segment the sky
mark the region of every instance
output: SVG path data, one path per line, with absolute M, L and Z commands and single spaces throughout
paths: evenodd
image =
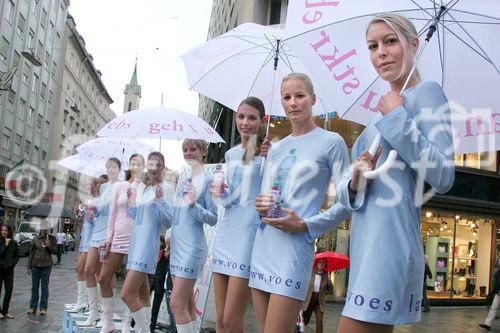
M 126 84 L 130 81 L 133 72 L 136 56 L 138 69 L 138 81 L 142 88 L 141 108 L 160 106 L 163 93 L 163 106 L 198 114 L 198 93 L 189 90 L 183 63 L 180 56 L 192 48 L 206 41 L 212 6 L 212 0 L 195 0 L 183 1 L 161 0 L 72 0 L 68 11 L 75 20 L 77 30 L 85 40 L 87 50 L 94 57 L 94 64 L 102 73 L 102 80 L 114 102 L 110 107 L 118 116 L 122 114 L 124 97 L 123 92 Z M 166 158 L 166 163 L 169 168 L 177 170 L 184 164 L 180 142 L 162 140 L 161 148 Z M 158 149 L 160 140 L 143 140 Z

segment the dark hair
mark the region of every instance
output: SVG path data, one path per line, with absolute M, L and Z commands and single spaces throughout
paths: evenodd
M 260 155 L 260 150 L 261 146 L 264 141 L 266 134 L 265 126 L 261 126 L 258 132 L 254 148 L 252 144 L 246 148 L 243 154 L 242 159 L 243 163 L 246 164 L 250 162 L 250 160 L 259 155 Z M 258 110 L 260 119 L 263 119 L 265 116 L 265 108 L 264 104 L 261 99 L 253 96 L 249 96 L 241 101 L 238 108 L 243 105 L 248 105 Z M 251 149 L 253 148 L 253 156 Z
M 121 162 L 118 158 L 114 157 L 112 157 L 107 160 L 105 165 L 106 165 L 107 168 L 110 163 L 114 163 L 119 167 L 117 168 L 121 169 Z
M 102 178 L 106 180 L 107 181 L 108 181 L 108 177 L 107 174 L 103 174 L 101 175 L 97 178 Z
M 157 151 L 153 151 L 155 152 L 151 152 L 148 156 L 148 160 L 152 158 L 153 157 L 158 157 L 162 163 L 164 167 L 165 165 L 165 161 L 164 156 L 161 152 Z
M 141 154 L 135 153 L 131 155 L 129 159 L 129 167 L 130 169 L 130 161 L 134 158 L 139 156 L 142 161 L 144 165 L 145 162 L 144 158 Z M 125 180 L 127 181 L 131 179 L 132 175 L 131 170 L 129 169 L 127 170 L 125 172 Z
M 4 227 L 8 228 L 7 229 L 7 238 L 12 238 L 13 236 L 13 230 L 11 225 L 7 224 L 2 224 L 1 226 L 0 224 L 0 229 Z

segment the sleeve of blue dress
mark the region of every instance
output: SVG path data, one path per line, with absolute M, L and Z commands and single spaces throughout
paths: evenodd
M 446 193 L 452 186 L 454 181 L 455 169 L 453 157 L 453 142 L 451 133 L 450 109 L 446 98 L 439 84 L 430 81 L 422 83 L 415 99 L 415 104 L 412 118 L 402 105 L 398 107 L 378 121 L 375 125 L 381 133 L 383 138 L 398 152 L 399 156 L 433 188 L 440 193 Z
M 345 206 L 338 202 L 337 202 L 324 212 L 308 218 L 304 218 L 304 222 L 306 223 L 309 235 L 307 237 L 310 242 L 319 237 L 339 224 L 350 216 L 350 211 Z M 327 152 L 331 175 L 331 179 L 335 185 L 337 193 L 343 174 L 349 165 L 349 160 L 347 147 L 343 139 L 339 136 L 334 136 Z
M 202 223 L 206 223 L 213 227 L 216 224 L 218 219 L 217 208 L 210 193 L 210 189 L 209 185 L 212 181 L 210 178 L 205 184 L 203 193 L 200 195 L 204 195 L 204 200 L 206 204 L 206 207 L 204 207 L 197 202 L 193 206 L 189 208 L 189 212 L 193 218 Z
M 359 193 L 354 197 L 349 189 L 349 183 L 352 178 L 353 172 L 352 166 L 351 168 L 346 169 L 337 187 L 337 202 L 341 203 L 345 207 L 351 211 L 355 211 L 362 207 L 365 200 L 366 195 L 363 190 L 363 192 Z M 352 149 L 351 156 L 352 161 L 356 160 L 360 156 L 362 152 L 366 150 L 365 138 L 364 131 L 355 142 Z

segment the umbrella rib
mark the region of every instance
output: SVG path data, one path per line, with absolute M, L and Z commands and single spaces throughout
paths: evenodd
M 271 54 L 269 54 L 268 58 L 267 58 L 259 69 L 255 76 L 253 81 L 247 94 L 247 96 L 250 96 L 250 94 L 254 87 L 259 76 L 266 64 L 268 64 L 273 58 Z
M 292 64 L 289 58 L 289 55 L 286 51 L 285 53 L 283 42 L 280 47 L 280 49 L 284 52 L 279 52 L 278 55 L 293 73 L 293 70 L 294 72 Z
M 443 23 L 443 27 L 450 33 L 467 46 L 473 51 L 481 57 L 487 62 L 491 64 L 495 69 L 499 74 L 499 70 L 497 67 L 486 54 L 482 54 L 464 40 L 449 28 L 445 25 Z M 477 44 L 477 43 L 474 38 L 469 35 L 470 38 Z M 478 46 L 483 53 L 484 51 L 480 46 L 478 44 Z
M 497 25 L 500 23 L 492 22 L 475 21 L 455 20 L 451 20 L 441 19 L 440 22 L 447 23 L 465 23 L 476 24 L 493 25 Z M 409 19 L 413 21 L 428 21 L 428 19 L 424 18 L 410 17 L 406 17 Z
M 362 91 L 358 98 L 357 98 L 350 104 L 348 108 L 346 108 L 346 111 L 342 113 L 342 115 L 341 116 L 339 111 L 338 113 L 340 118 L 343 118 L 346 113 L 358 102 L 368 89 L 369 90 L 379 78 L 378 75 L 366 88 L 366 89 Z
M 482 14 L 480 13 L 471 12 L 460 9 L 454 9 L 453 11 L 455 12 L 469 14 L 474 15 L 480 17 L 496 20 L 500 22 L 500 19 L 496 17 L 491 16 Z M 498 24 L 500 23 L 486 22 L 479 22 L 477 23 L 490 24 Z
M 261 47 L 264 45 L 258 45 L 248 49 L 246 49 L 231 55 L 224 59 L 223 59 L 218 63 L 211 67 L 208 71 L 198 78 L 198 80 L 191 85 L 190 84 L 190 89 L 196 85 L 209 74 L 213 71 L 218 67 L 222 65 L 223 63 L 232 58 L 242 54 L 250 50 L 255 49 L 259 47 Z
M 414 9 L 398 10 L 390 11 L 378 12 L 351 17 L 341 20 L 334 22 L 328 23 L 318 27 L 305 31 L 298 33 L 295 34 L 286 38 L 283 38 L 282 41 L 290 40 L 292 39 L 309 33 L 326 27 L 342 23 L 356 19 L 367 17 L 371 17 L 377 15 L 385 13 L 398 13 L 402 11 L 407 12 L 418 12 L 422 10 L 416 8 Z
M 484 55 L 485 59 L 487 59 L 496 69 L 498 74 L 499 70 L 493 62 L 486 52 L 476 40 L 463 26 L 463 25 L 457 22 L 458 25 L 461 29 L 474 43 L 481 51 Z M 455 18 L 450 14 L 452 13 L 449 13 L 450 17 Z M 471 46 L 467 44 L 467 46 L 472 47 L 470 48 L 475 49 Z M 480 52 L 475 51 L 478 53 Z

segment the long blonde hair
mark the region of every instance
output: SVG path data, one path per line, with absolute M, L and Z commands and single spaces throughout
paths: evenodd
M 409 45 L 415 38 L 418 39 L 418 33 L 412 22 L 404 16 L 394 13 L 383 13 L 372 19 L 367 26 L 366 31 L 366 36 L 371 25 L 376 23 L 383 22 L 387 24 L 396 34 L 398 38 L 403 44 L 403 65 L 397 79 L 402 79 L 405 74 L 409 73 L 415 54 L 407 52 L 410 50 Z M 416 69 L 413 74 L 418 82 L 420 80 L 420 75 Z M 408 68 L 409 64 L 410 68 Z

